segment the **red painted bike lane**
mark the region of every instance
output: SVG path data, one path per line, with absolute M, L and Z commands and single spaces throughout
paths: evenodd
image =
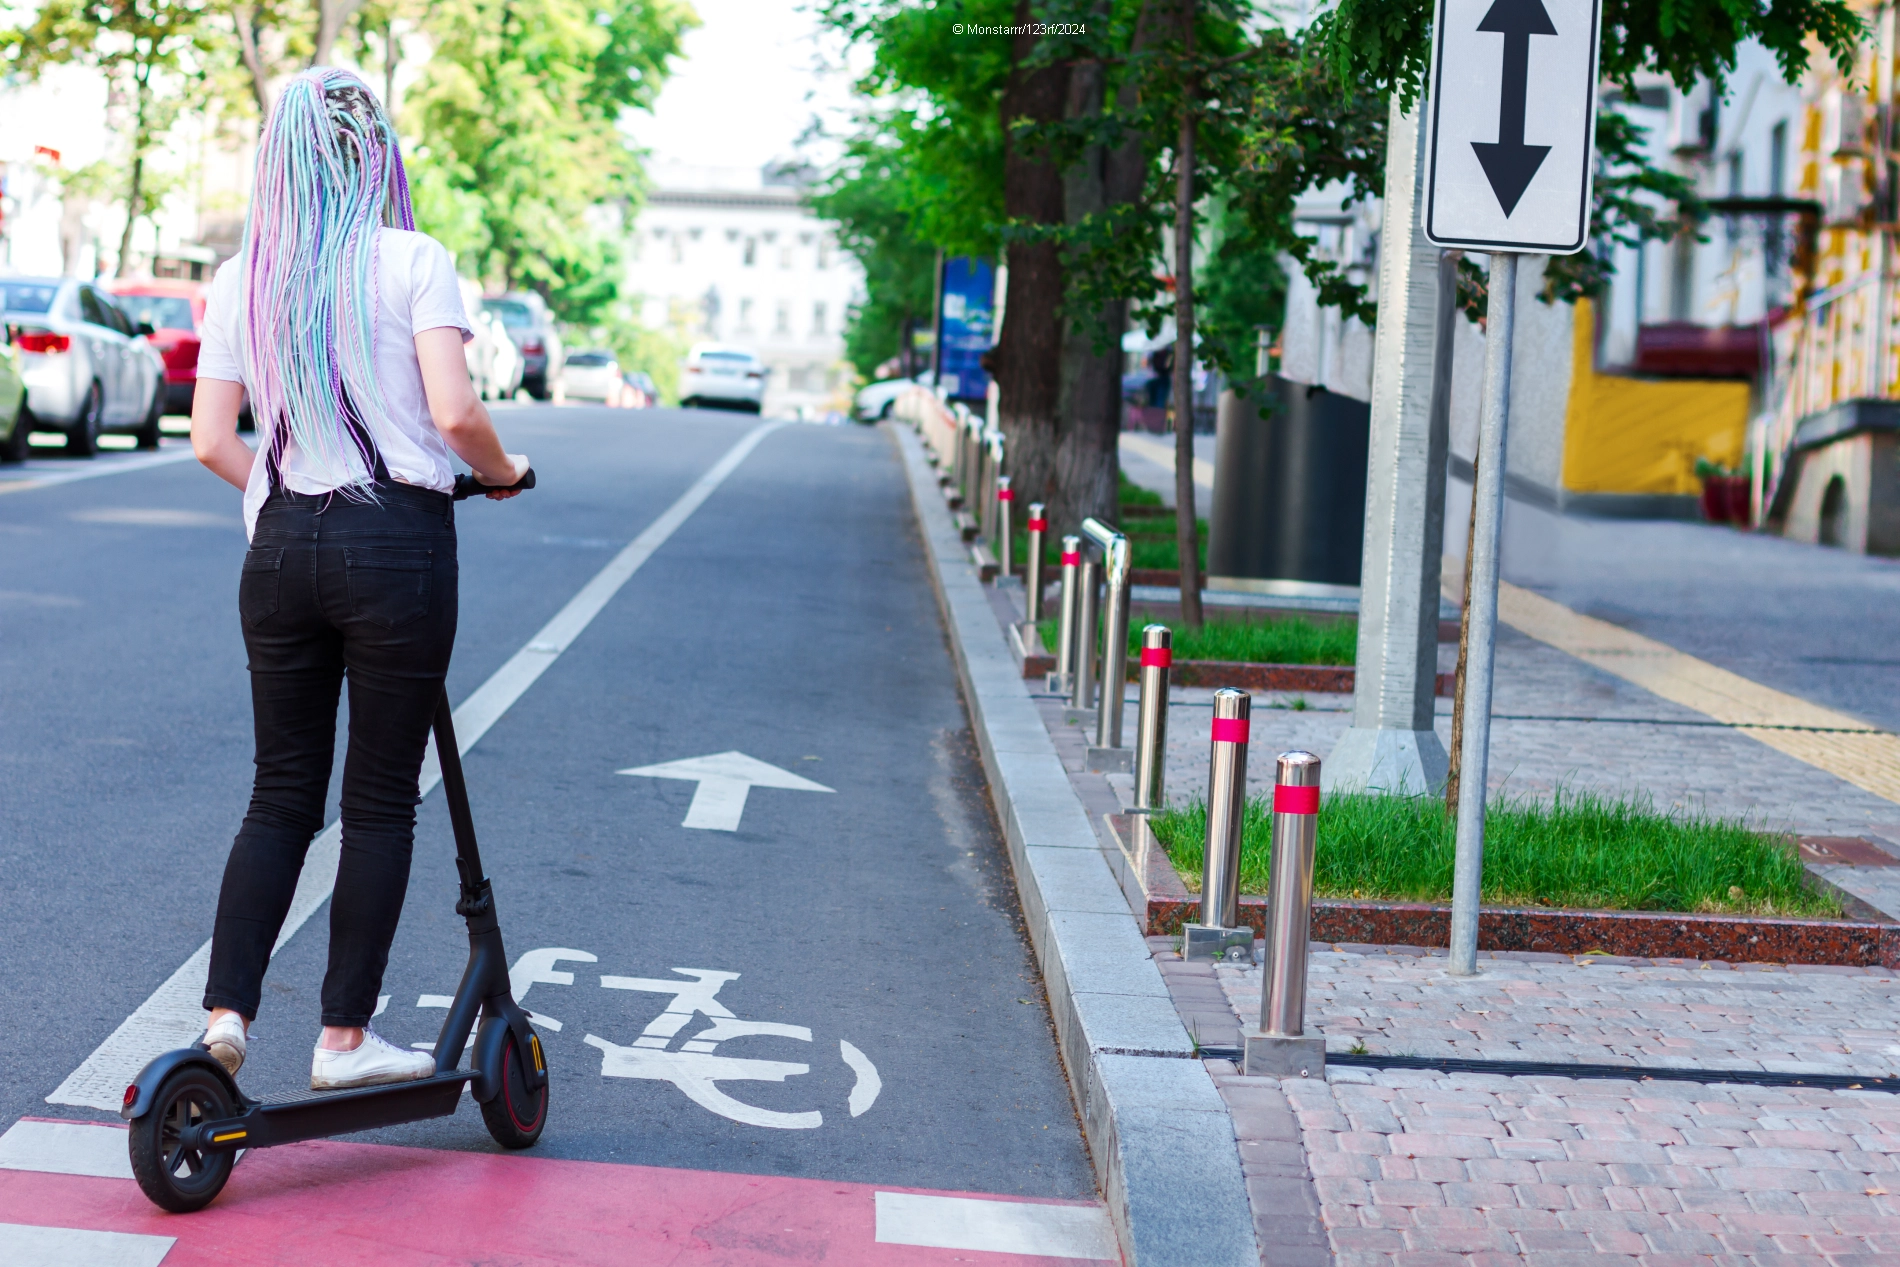
M 1006 1267 L 1120 1260 L 1100 1205 L 964 1193 L 934 1193 L 853 1183 L 324 1141 L 260 1150 L 243 1157 L 219 1200 L 198 1214 L 170 1216 L 149 1204 L 129 1177 L 107 1177 L 125 1166 L 125 1131 L 112 1125 L 26 1119 L 0 1137 L 0 1244 L 32 1251 L 31 1261 L 135 1267 L 181 1267 L 186 1264 L 376 1264 L 380 1267 L 435 1267 L 448 1264 L 672 1264 L 719 1267 L 814 1263 L 850 1267 L 965 1263 Z

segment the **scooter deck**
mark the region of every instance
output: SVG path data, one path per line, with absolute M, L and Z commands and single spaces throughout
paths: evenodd
M 420 1080 L 333 1091 L 294 1092 L 248 1100 L 243 1113 L 201 1125 L 198 1129 L 202 1149 L 213 1152 L 273 1146 L 454 1114 L 464 1087 L 477 1075 L 471 1070 L 458 1070 Z

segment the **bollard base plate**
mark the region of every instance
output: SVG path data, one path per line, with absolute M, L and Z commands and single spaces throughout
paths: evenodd
M 1090 772 L 1113 773 L 1132 773 L 1134 769 L 1134 749 L 1123 747 L 1101 747 L 1089 745 L 1085 754 L 1085 769 Z
M 1251 928 L 1227 928 L 1194 924 L 1183 925 L 1182 958 L 1189 961 L 1221 962 L 1253 964 L 1255 960 L 1253 951 L 1254 934 Z
M 1325 1041 L 1322 1035 L 1300 1036 L 1279 1036 L 1256 1032 L 1244 1035 L 1244 1076 L 1296 1077 L 1323 1078 L 1325 1067 Z

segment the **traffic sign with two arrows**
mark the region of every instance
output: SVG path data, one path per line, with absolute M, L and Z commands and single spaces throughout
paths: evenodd
M 1572 254 L 1587 245 L 1596 104 L 1600 0 L 1438 0 L 1427 107 L 1429 132 L 1425 171 L 1425 234 L 1443 247 Z

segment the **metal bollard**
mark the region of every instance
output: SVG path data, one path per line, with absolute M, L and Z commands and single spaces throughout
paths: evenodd
M 1098 716 L 1096 747 L 1103 749 L 1121 749 L 1127 661 L 1127 629 L 1129 609 L 1129 547 L 1125 536 L 1117 532 L 1105 552 L 1106 590 L 1102 612 L 1102 698 Z
M 1145 810 L 1159 809 L 1163 803 L 1168 696 L 1171 661 L 1171 628 L 1161 624 L 1150 624 L 1144 628 L 1140 658 L 1139 703 L 1136 744 L 1135 808 Z
M 1309 752 L 1295 751 L 1280 755 L 1274 792 L 1271 866 L 1267 915 L 1268 923 L 1259 1032 L 1246 1034 L 1244 1063 L 1246 1075 L 1317 1076 L 1324 1070 L 1325 1046 L 1323 1035 L 1304 1036 L 1303 1027 L 1307 983 L 1313 878 L 1320 790 L 1320 759 Z
M 1085 553 L 1078 569 L 1075 615 L 1075 647 L 1071 659 L 1073 674 L 1070 705 L 1072 709 L 1085 710 L 1095 707 L 1094 680 L 1096 664 L 1096 620 L 1098 580 L 1097 565 Z
M 1166 751 L 1166 732 L 1171 654 L 1171 630 L 1167 625 L 1153 624 L 1144 627 L 1140 658 L 1138 719 L 1136 738 L 1134 828 L 1136 839 L 1137 874 L 1146 888 L 1149 855 L 1154 843 L 1149 816 L 1163 807 Z
M 1062 552 L 1060 557 L 1062 590 L 1057 639 L 1057 667 L 1050 680 L 1050 688 L 1061 695 L 1069 693 L 1074 666 L 1074 633 L 1081 558 L 1079 537 L 1065 536 L 1062 540 Z
M 1240 870 L 1251 696 L 1243 691 L 1225 687 L 1214 694 L 1211 736 L 1211 764 L 1208 790 L 1201 922 L 1184 927 L 1183 958 L 1252 963 L 1252 929 L 1237 926 Z
M 1027 557 L 1025 561 L 1025 619 L 1033 628 L 1042 617 L 1043 556 L 1044 550 L 1043 536 L 1047 529 L 1044 503 L 1031 503 L 1028 508 L 1027 533 Z
M 996 502 L 997 530 L 993 539 L 996 544 L 995 553 L 999 563 L 998 581 L 999 585 L 1012 575 L 1012 557 L 1013 535 L 1012 514 L 1014 494 L 1010 486 L 1010 476 L 1000 474 L 997 478 Z

